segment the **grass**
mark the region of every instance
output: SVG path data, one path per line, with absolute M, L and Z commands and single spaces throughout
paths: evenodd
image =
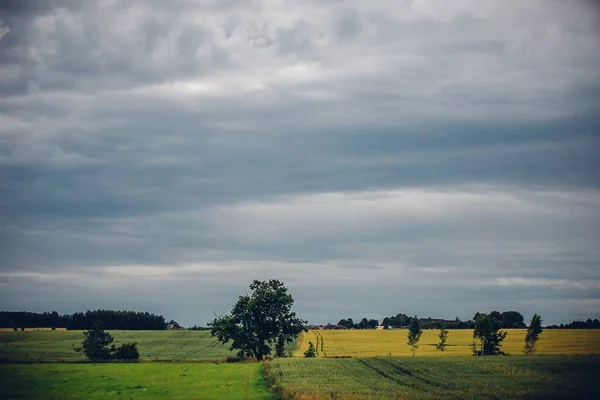
M 206 331 L 172 330 L 174 331 L 110 331 L 116 345 L 124 342 L 137 341 L 141 360 L 174 360 L 181 361 L 222 359 L 236 353 L 228 351 L 228 346 L 220 344 Z M 33 362 L 72 361 L 85 360 L 84 356 L 73 351 L 74 347 L 80 346 L 83 339 L 83 331 L 74 331 L 56 331 L 0 332 L 0 361 L 11 362 L 20 361 Z
M 393 356 L 411 356 L 410 349 L 407 343 L 408 330 L 317 330 L 303 333 L 302 342 L 295 355 L 300 355 L 308 349 L 308 342 L 312 341 L 317 348 L 319 357 L 334 357 L 347 356 L 356 357 Z M 545 330 L 540 336 L 537 348 L 537 354 L 553 355 L 600 354 L 600 330 Z M 471 356 L 472 330 L 450 330 L 447 343 L 447 350 L 443 353 L 436 350 L 435 344 L 439 342 L 438 336 L 439 330 L 424 330 L 417 353 L 418 356 Z M 502 349 L 506 352 L 515 355 L 522 355 L 526 330 L 522 329 L 508 329 L 508 334 Z
M 2 399 L 166 399 L 273 399 L 263 378 L 264 368 L 263 363 L 150 363 L 132 364 L 115 363 L 111 364 L 0 364 L 0 393 Z
M 355 358 L 334 359 L 326 358 L 302 359 L 298 358 L 273 360 L 267 367 L 270 384 L 285 398 L 308 399 L 463 399 L 494 398 L 498 399 L 517 398 L 600 398 L 600 356 L 520 356 L 515 357 L 399 357 Z

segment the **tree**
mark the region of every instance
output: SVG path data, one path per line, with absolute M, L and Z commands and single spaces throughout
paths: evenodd
M 277 339 L 277 341 L 275 349 L 275 353 L 277 357 L 284 357 L 285 355 L 285 339 L 284 337 L 280 335 Z
M 315 357 L 316 357 L 316 349 L 312 341 L 309 341 L 309 346 L 307 350 L 307 351 L 304 352 L 304 356 L 308 358 Z
M 287 293 L 287 289 L 281 281 L 273 280 L 263 281 L 254 280 L 249 287 L 253 291 L 251 295 L 243 295 L 239 297 L 230 314 L 218 317 L 209 323 L 211 330 L 211 336 L 216 337 L 220 342 L 225 343 L 231 342 L 230 350 L 238 350 L 238 357 L 254 357 L 258 360 L 262 360 L 265 356 L 271 354 L 271 347 L 274 341 L 281 337 L 284 342 L 291 343 L 299 333 L 305 330 L 303 326 L 306 322 L 296 317 L 296 313 L 290 310 L 294 302 L 291 295 Z
M 412 320 L 409 330 L 408 335 L 408 340 L 407 344 L 411 347 L 411 351 L 414 358 L 422 333 L 422 323 L 416 315 Z
M 108 333 L 103 330 L 98 322 L 95 322 L 92 329 L 83 332 L 84 336 L 84 340 L 82 342 L 82 348 L 77 348 L 73 349 L 77 352 L 83 351 L 87 358 L 94 361 L 108 360 L 112 358 L 112 355 L 115 350 L 114 346 L 109 347 L 113 341 L 113 337 Z
M 341 319 L 338 323 L 337 325 L 346 327 L 346 328 L 350 329 L 354 328 L 354 323 L 352 318 L 347 318 L 349 319 Z
M 534 314 L 531 319 L 529 327 L 528 327 L 525 339 L 525 346 L 524 350 L 527 355 L 531 355 L 535 352 L 536 346 L 539 336 L 542 331 L 542 320 L 540 315 Z
M 524 322 L 524 318 L 522 314 L 516 311 L 506 311 L 501 313 L 503 324 L 503 328 L 510 329 L 521 329 L 526 327 Z
M 502 320 L 492 314 L 477 313 L 474 318 L 475 325 L 473 334 L 473 338 L 481 340 L 481 355 L 499 355 L 504 354 L 501 350 L 502 343 L 508 333 L 501 330 L 502 324 Z M 474 355 L 479 354 L 474 343 L 473 350 Z
M 369 327 L 369 322 L 367 318 L 362 318 L 362 319 L 358 324 L 358 329 L 368 329 Z
M 438 337 L 441 341 L 437 344 L 436 345 L 436 349 L 441 351 L 445 351 L 446 347 L 446 343 L 449 332 L 446 328 L 441 328 Z

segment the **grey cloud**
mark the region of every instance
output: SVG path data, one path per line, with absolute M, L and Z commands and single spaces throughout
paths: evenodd
M 0 283 L 5 307 L 38 309 L 52 303 L 63 312 L 75 311 L 51 291 L 78 296 L 95 282 L 116 283 L 94 289 L 90 301 L 80 307 L 150 308 L 193 323 L 203 323 L 168 299 L 157 301 L 143 296 L 158 284 L 149 276 L 131 280 L 104 270 L 107 266 L 164 268 L 186 305 L 198 305 L 197 287 L 211 306 L 222 312 L 252 277 L 280 276 L 291 287 L 300 307 L 315 323 L 363 313 L 375 316 L 402 311 L 466 317 L 485 308 L 522 307 L 525 312 L 541 311 L 557 322 L 590 315 L 598 301 L 598 209 L 600 137 L 598 133 L 597 11 L 592 5 L 534 2 L 508 7 L 493 1 L 449 7 L 446 2 L 397 3 L 305 2 L 291 9 L 254 2 L 127 2 L 90 2 L 75 8 L 64 2 L 27 2 L 0 14 L 0 131 Z M 402 213 L 386 203 L 389 193 L 436 193 L 456 207 Z M 45 288 L 44 302 L 18 295 L 26 284 Z M 185 269 L 187 265 L 217 265 L 217 273 Z M 487 208 L 476 200 L 480 196 L 505 208 Z M 563 305 L 544 306 L 559 293 L 566 299 Z M 250 266 L 226 284 L 238 264 Z M 536 277 L 548 284 L 522 289 Z M 80 279 L 72 290 L 60 279 Z M 319 310 L 318 303 L 337 304 L 330 310 Z M 207 320 L 213 313 L 204 309 L 198 316 Z M 582 287 L 562 285 L 565 281 L 582 282 Z M 303 269 L 311 270 L 308 283 Z
M 50 13 L 56 9 L 65 8 L 72 10 L 81 8 L 82 2 L 75 0 L 54 0 L 50 1 L 40 0 L 22 0 L 16 1 L 8 0 L 1 3 L 0 8 L 0 16 L 13 15 L 41 15 Z

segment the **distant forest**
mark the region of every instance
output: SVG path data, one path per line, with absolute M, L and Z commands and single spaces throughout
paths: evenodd
M 41 313 L 0 311 L 0 328 L 36 328 L 40 327 L 51 328 L 64 328 L 70 330 L 82 330 L 91 329 L 94 322 L 99 322 L 103 329 L 112 330 L 165 330 L 168 324 L 163 316 L 145 312 L 102 310 L 88 311 L 84 312 L 78 312 L 71 315 L 67 314 L 61 315 L 55 311 Z M 409 327 L 414 317 L 400 313 L 396 315 L 384 318 L 381 323 L 376 319 L 363 318 L 355 323 L 352 318 L 342 319 L 337 324 L 315 325 L 307 325 L 307 329 L 374 329 L 379 326 L 396 329 Z M 443 328 L 450 329 L 473 329 L 474 325 L 473 320 L 477 318 L 478 312 L 472 320 L 463 321 L 457 317 L 451 320 L 428 318 L 419 318 L 424 329 L 437 329 Z M 523 315 L 516 311 L 508 311 L 502 312 L 492 311 L 489 315 L 501 322 L 502 328 L 506 329 L 517 328 L 526 328 Z M 596 319 L 588 319 L 584 321 L 574 321 L 567 324 L 545 326 L 546 329 L 600 329 L 600 321 Z M 211 328 L 193 325 L 189 330 L 207 330 Z M 172 319 L 169 323 L 177 325 Z
M 55 311 L 51 312 L 38 313 L 28 312 L 16 312 L 0 311 L 0 328 L 33 328 L 40 327 L 63 328 L 70 330 L 78 330 L 91 329 L 95 322 L 99 322 L 103 329 L 114 330 L 114 329 L 125 330 L 165 330 L 167 325 L 163 316 L 152 314 L 145 312 L 100 310 L 90 311 L 84 312 L 77 312 L 71 315 L 67 314 L 61 315 Z
M 553 325 L 545 327 L 548 329 L 600 329 L 600 321 L 597 319 L 593 319 L 589 318 L 585 321 L 577 320 L 579 321 L 574 321 L 568 324 Z

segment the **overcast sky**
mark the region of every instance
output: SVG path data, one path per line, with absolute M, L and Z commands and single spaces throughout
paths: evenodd
M 216 314 L 227 312 L 253 279 L 280 278 L 290 290 L 299 316 L 313 323 L 337 322 L 340 318 L 380 318 L 400 312 L 442 318 L 471 318 L 476 311 L 519 310 L 528 318 L 539 311 L 547 324 L 600 315 L 600 5 L 591 1 L 425 1 L 262 1 L 254 0 L 88 1 L 4 0 L 0 16 L 0 309 L 70 312 L 96 308 L 129 309 L 159 313 L 184 325 L 205 324 Z

